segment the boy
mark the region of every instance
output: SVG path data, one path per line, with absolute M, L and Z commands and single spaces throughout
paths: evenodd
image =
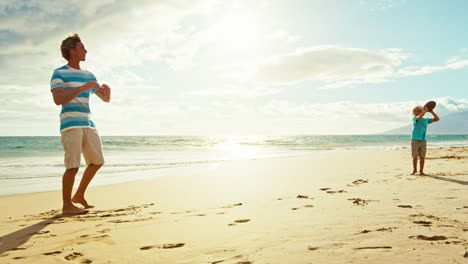
M 426 138 L 427 125 L 440 120 L 437 114 L 432 110 L 428 111 L 427 107 L 416 106 L 412 111 L 413 117 L 412 119 L 413 123 L 413 127 L 411 141 L 411 148 L 413 160 L 413 170 L 412 175 L 415 175 L 417 171 L 417 164 L 418 156 L 420 159 L 420 168 L 419 175 L 425 175 L 424 171 L 424 167 L 426 152 L 426 147 L 427 143 Z M 434 118 L 424 118 L 424 115 L 428 112 L 430 112 Z

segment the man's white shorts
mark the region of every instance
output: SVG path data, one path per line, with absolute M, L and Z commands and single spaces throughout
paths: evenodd
M 64 149 L 65 155 L 64 161 L 66 169 L 76 168 L 80 167 L 81 152 L 82 152 L 86 162 L 86 165 L 94 164 L 95 165 L 100 165 L 104 164 L 104 160 L 103 156 L 101 140 L 98 133 L 96 129 L 88 128 L 73 128 L 68 130 L 61 132 L 61 141 Z

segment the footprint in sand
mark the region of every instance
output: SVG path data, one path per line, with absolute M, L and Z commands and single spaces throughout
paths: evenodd
M 315 247 L 309 246 L 308 249 L 310 251 L 314 251 L 319 249 L 319 247 Z
M 199 211 L 197 210 L 186 210 L 188 211 L 180 212 L 173 212 L 170 214 L 187 214 Z
M 119 219 L 110 221 L 108 222 L 117 223 L 123 223 L 138 222 L 147 221 L 153 219 L 152 217 L 147 217 L 149 218 L 143 218 L 128 220 L 123 220 Z
M 112 230 L 110 229 L 105 229 L 97 231 L 98 233 L 102 233 L 103 234 L 108 232 Z
M 11 249 L 11 251 L 24 250 L 28 249 L 26 248 L 16 247 L 18 248 L 15 248 Z
M 330 191 L 326 191 L 326 193 L 331 194 L 342 193 L 346 193 L 346 191 L 344 190 L 335 190 L 337 191 L 333 190 L 328 190 Z
M 217 264 L 236 259 L 240 259 L 244 258 L 245 260 L 246 256 L 244 255 L 238 255 L 231 258 L 217 261 L 210 262 L 212 263 L 210 264 Z M 238 261 L 240 262 L 235 262 L 235 264 L 252 264 L 252 262 L 250 261 Z M 233 262 L 228 262 L 231 263 Z
M 69 260 L 73 260 L 75 259 L 83 256 L 83 254 L 78 252 L 73 252 L 73 253 L 68 255 L 64 257 L 64 259 Z
M 160 214 L 163 212 L 155 211 L 153 212 L 149 212 L 149 214 L 156 215 Z
M 250 221 L 250 219 L 237 219 L 239 220 L 235 220 L 234 223 L 229 224 L 228 226 L 234 226 L 240 223 L 246 223 Z
M 305 205 L 301 207 L 291 208 L 291 210 L 298 210 L 302 208 L 312 208 L 315 206 L 311 205 Z
M 49 231 L 43 231 L 36 233 L 31 233 L 27 235 L 32 235 L 37 234 L 38 235 L 47 234 L 51 232 Z
M 430 227 L 432 224 L 432 222 L 428 221 L 424 221 L 420 220 L 422 221 L 413 221 L 413 223 L 427 227 Z
M 368 183 L 368 180 L 358 179 L 354 181 L 351 183 L 357 186 L 358 185 L 360 185 L 366 183 Z
M 199 217 L 206 216 L 206 214 L 196 214 L 191 216 L 198 216 Z
M 140 250 L 147 250 L 155 248 L 160 249 L 170 249 L 177 248 L 181 247 L 185 245 L 185 243 L 179 243 L 171 244 L 173 243 L 169 243 L 167 244 L 159 245 L 149 246 L 145 246 L 140 248 Z
M 367 205 L 370 200 L 366 200 L 359 198 L 352 198 L 347 200 L 353 201 L 353 204 L 359 206 L 363 206 Z
M 376 249 L 392 249 L 392 247 L 390 246 L 372 246 L 370 247 L 358 247 L 353 249 L 356 250 L 361 250 Z
M 51 255 L 57 255 L 62 253 L 62 251 L 55 251 L 51 252 L 44 253 L 42 254 L 48 256 Z
M 419 235 L 417 236 L 410 236 L 409 238 L 413 239 L 415 238 L 419 240 L 432 241 L 436 241 L 447 240 L 448 238 L 444 236 L 440 235 L 430 236 Z
M 222 208 L 231 208 L 239 206 L 240 206 L 244 205 L 241 203 L 237 203 L 235 204 L 229 205 L 221 207 Z
M 410 205 L 398 205 L 398 207 L 403 208 L 414 208 Z
M 315 199 L 306 195 L 299 195 L 295 198 L 300 199 L 311 199 L 309 200 Z
M 280 201 L 284 200 L 297 198 L 298 199 L 312 199 L 310 200 L 315 199 L 307 195 L 297 195 L 296 197 L 292 196 L 294 197 L 282 197 L 275 199 L 279 201 Z
M 389 227 L 387 228 L 383 227 L 385 228 L 381 228 L 374 230 L 375 231 L 382 232 L 386 231 L 391 232 L 395 229 L 397 229 L 397 227 Z M 358 232 L 361 234 L 363 234 L 373 232 L 372 230 L 369 230 L 365 229 L 365 230 Z

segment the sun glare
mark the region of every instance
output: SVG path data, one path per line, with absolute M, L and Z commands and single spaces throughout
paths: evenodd
M 236 14 L 231 14 L 226 17 L 218 24 L 216 32 L 216 37 L 221 43 L 222 47 L 225 51 L 234 52 L 238 52 L 251 51 L 257 49 L 259 44 L 259 36 L 258 23 L 256 18 L 252 15 L 245 13 L 234 13 Z
M 229 142 L 225 142 L 217 144 L 214 148 L 218 151 L 223 155 L 229 159 L 245 159 L 252 158 L 256 157 L 257 153 L 256 149 L 253 147 L 246 146 L 236 143 L 237 142 L 227 141 Z

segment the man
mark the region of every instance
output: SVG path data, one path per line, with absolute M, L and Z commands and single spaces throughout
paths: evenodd
M 62 182 L 63 214 L 80 214 L 88 212 L 87 208 L 92 208 L 85 199 L 85 191 L 96 173 L 104 163 L 100 137 L 91 118 L 91 114 L 89 106 L 89 96 L 94 93 L 105 102 L 110 102 L 111 94 L 110 86 L 104 84 L 100 86 L 97 82 L 96 78 L 91 72 L 80 69 L 80 62 L 85 61 L 87 52 L 78 34 L 73 34 L 62 41 L 61 48 L 62 56 L 69 62 L 65 65 L 55 70 L 54 70 L 51 80 L 51 89 L 54 101 L 56 105 L 61 105 L 62 109 L 60 115 L 60 125 L 61 139 L 65 154 L 65 165 L 66 169 L 63 175 Z M 75 177 L 80 167 L 81 152 L 85 159 L 87 167 L 84 172 L 81 182 L 73 198 L 72 193 Z M 77 207 L 73 203 L 81 204 L 85 209 Z

